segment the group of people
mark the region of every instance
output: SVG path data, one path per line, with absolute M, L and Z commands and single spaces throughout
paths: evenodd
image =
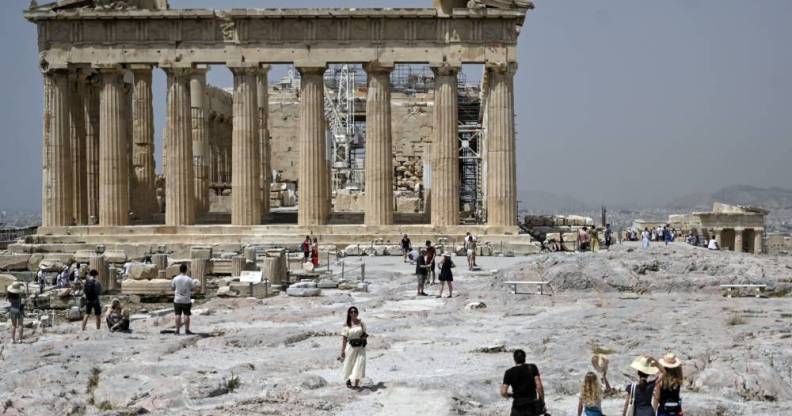
M 302 243 L 301 242 L 300 248 L 304 255 L 303 263 L 312 263 L 313 267 L 318 267 L 320 263 L 319 262 L 319 255 L 318 240 L 315 236 L 312 240 L 310 236 L 306 236 Z
M 450 252 L 444 252 L 438 262 L 438 255 L 436 247 L 432 245 L 431 241 L 427 240 L 424 246 L 413 250 L 409 238 L 405 233 L 401 243 L 404 261 L 408 261 L 416 266 L 415 272 L 417 281 L 417 296 L 429 296 L 425 291 L 426 284 L 436 285 L 436 269 L 440 270 L 439 276 L 440 288 L 439 292 L 436 297 L 443 297 L 444 287 L 448 286 L 448 298 L 453 297 L 453 274 L 452 269 L 456 267 Z M 468 260 L 470 269 L 474 268 L 475 254 L 468 253 Z
M 578 246 L 580 251 L 599 251 L 600 245 L 599 230 L 595 227 L 589 227 L 585 226 L 578 230 Z M 608 223 L 605 227 L 603 234 L 604 234 L 604 244 L 607 250 L 613 243 L 613 232 L 610 224 Z
M 667 245 L 675 240 L 677 233 L 676 229 L 673 229 L 667 224 L 663 226 L 651 229 L 645 227 L 641 234 L 642 247 L 647 250 L 651 241 L 663 241 Z

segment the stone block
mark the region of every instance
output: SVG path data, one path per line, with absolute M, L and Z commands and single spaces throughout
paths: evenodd
M 364 251 L 359 244 L 353 244 L 348 246 L 344 249 L 344 255 L 349 256 L 359 256 L 364 254 Z
M 137 263 L 133 263 L 130 267 L 129 276 L 128 274 L 127 278 L 135 280 L 147 280 L 156 279 L 158 275 L 158 269 L 156 265 L 152 264 Z
M 385 249 L 385 255 L 394 256 L 401 256 L 402 254 L 400 245 L 387 245 Z
M 286 291 L 288 296 L 299 297 L 315 297 L 321 295 L 321 289 L 317 288 L 306 288 L 290 286 Z
M 139 295 L 155 295 L 168 296 L 174 294 L 171 285 L 171 280 L 165 279 L 139 280 L 126 279 L 122 284 L 122 288 L 121 290 L 122 294 Z
M 55 259 L 45 258 L 39 264 L 39 269 L 48 272 L 60 272 L 67 264 L 59 260 Z
M 30 254 L 2 254 L 0 257 L 0 270 L 9 271 L 24 271 L 28 269 L 28 265 L 30 258 Z
M 40 253 L 34 253 L 30 255 L 30 258 L 28 262 L 28 270 L 33 271 L 38 271 L 39 269 L 40 262 L 44 259 L 44 254 Z
M 219 297 L 237 297 L 240 295 L 229 286 L 220 286 L 216 294 Z
M 328 279 L 322 279 L 317 283 L 317 287 L 321 289 L 334 289 L 338 287 L 338 282 Z
M 230 285 L 231 290 L 239 294 L 240 296 L 247 297 L 251 296 L 260 299 L 266 298 L 267 296 L 271 295 L 271 291 L 269 285 L 264 282 L 257 284 L 252 285 L 252 295 L 251 292 L 251 287 L 250 283 L 236 282 L 232 282 Z
M 76 262 L 83 263 L 87 263 L 89 262 L 91 257 L 95 255 L 95 251 L 91 250 L 79 250 L 74 254 L 74 258 Z
M 117 264 L 125 263 L 128 259 L 126 252 L 119 250 L 107 250 L 104 254 L 106 262 L 111 263 L 119 263 Z
M 190 258 L 193 259 L 207 259 L 207 260 L 212 258 L 213 251 L 212 247 L 191 247 L 190 252 Z
M 0 274 L 0 294 L 5 294 L 7 286 L 8 286 L 17 281 L 16 277 L 12 275 L 8 274 Z

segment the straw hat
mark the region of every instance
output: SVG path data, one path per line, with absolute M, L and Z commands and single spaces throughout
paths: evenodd
M 451 253 L 446 251 L 446 252 L 443 253 L 443 256 L 446 257 L 452 257 L 452 254 Z
M 601 354 L 593 354 L 591 361 L 592 365 L 597 372 L 603 373 L 607 372 L 608 367 L 609 363 L 609 359 L 605 355 Z
M 25 292 L 25 285 L 21 282 L 14 282 L 7 286 L 6 288 L 6 292 L 9 293 L 16 294 L 20 294 Z
M 669 353 L 664 355 L 664 357 L 657 361 L 664 367 L 667 368 L 676 368 L 682 365 L 681 360 L 676 357 L 674 353 Z
M 651 365 L 650 361 L 647 357 L 643 356 L 638 356 L 640 357 L 635 358 L 630 366 L 632 368 L 638 371 L 648 375 L 652 375 L 656 374 L 659 370 L 655 367 Z

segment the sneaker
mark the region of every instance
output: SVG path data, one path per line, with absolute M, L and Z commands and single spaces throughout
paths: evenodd
M 194 333 L 188 330 L 186 332 L 185 330 L 185 335 L 194 335 Z

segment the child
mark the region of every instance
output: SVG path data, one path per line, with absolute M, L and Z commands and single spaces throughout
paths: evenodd
M 577 415 L 594 416 L 602 416 L 601 404 L 603 393 L 600 383 L 596 374 L 592 372 L 588 372 L 585 376 L 580 395 Z

